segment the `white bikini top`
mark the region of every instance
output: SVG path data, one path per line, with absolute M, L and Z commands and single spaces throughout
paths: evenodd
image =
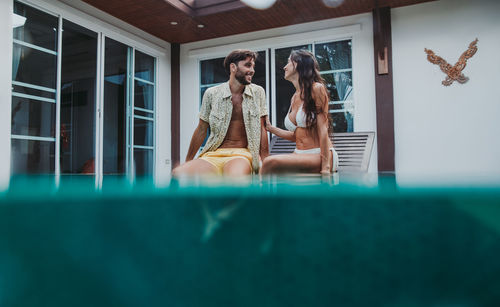
M 304 111 L 303 110 L 303 106 L 301 106 L 297 112 L 296 117 L 297 126 L 291 121 L 289 117 L 289 112 L 285 117 L 284 124 L 287 130 L 293 132 L 295 131 L 297 127 L 304 128 L 308 127 L 307 126 L 306 121 L 306 115 Z

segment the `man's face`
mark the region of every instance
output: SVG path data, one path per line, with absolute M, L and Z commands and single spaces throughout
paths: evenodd
M 252 57 L 247 57 L 246 59 L 238 62 L 238 65 L 236 65 L 235 79 L 243 85 L 247 85 L 251 83 L 253 75 L 254 75 L 255 71 L 254 72 L 255 61 Z

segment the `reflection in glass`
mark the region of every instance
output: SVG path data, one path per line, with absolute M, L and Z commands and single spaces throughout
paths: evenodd
M 138 78 L 142 79 L 147 81 L 154 82 L 154 74 L 155 68 L 154 66 L 155 60 L 154 58 L 139 51 L 135 51 L 135 77 Z
M 16 97 L 12 97 L 12 113 L 11 128 L 12 126 L 11 134 L 16 135 L 47 137 L 55 137 L 54 133 L 55 123 L 55 103 L 47 102 Z
M 153 150 L 141 149 L 135 149 L 134 152 L 134 157 L 135 175 L 138 177 L 148 175 L 152 175 L 153 173 Z
M 13 64 L 12 79 L 16 81 L 44 87 L 52 89 L 56 88 L 57 56 L 52 54 L 28 47 L 15 44 L 13 46 Z
M 258 54 L 257 60 L 255 64 L 255 73 L 252 79 L 252 83 L 256 84 L 262 87 L 266 90 L 266 52 L 261 50 Z
M 323 74 L 322 76 L 325 80 L 326 85 L 330 95 L 330 104 L 329 108 L 332 116 L 333 126 L 335 132 L 353 132 L 353 117 L 354 109 L 352 79 L 352 72 L 331 73 Z
M 62 79 L 61 94 L 61 120 L 60 147 L 61 173 L 75 173 L 94 174 L 95 142 L 95 97 L 97 54 L 97 33 L 88 30 L 64 19 L 63 23 L 62 68 L 61 75 Z
M 338 113 L 331 113 L 330 115 L 332 119 L 333 131 L 336 132 L 353 132 L 353 115 L 351 112 L 345 111 L 344 112 Z
M 285 117 L 288 112 L 290 106 L 291 98 L 295 92 L 295 89 L 292 83 L 284 79 L 284 72 L 283 68 L 287 63 L 289 57 L 292 50 L 297 50 L 304 49 L 309 50 L 313 47 L 310 45 L 303 45 L 297 46 L 284 48 L 275 50 L 275 71 L 276 93 L 276 111 L 275 109 L 276 117 L 276 121 L 274 125 L 283 129 L 285 129 L 284 125 L 284 121 Z
M 135 117 L 134 122 L 134 145 L 149 146 L 153 146 L 153 122 L 149 120 L 140 119 Z
M 134 105 L 135 107 L 139 107 L 144 109 L 153 110 L 154 94 L 154 86 L 150 84 L 145 83 L 141 81 L 137 81 L 133 82 L 135 83 L 134 96 Z
M 19 174 L 53 174 L 55 170 L 54 163 L 55 142 L 45 141 L 24 140 L 18 139 L 12 139 L 11 142 L 12 149 L 11 162 L 11 167 L 12 173 Z
M 154 114 L 149 112 L 147 112 L 137 109 L 135 109 L 134 114 L 140 116 L 149 118 L 153 119 L 154 118 Z
M 126 154 L 127 144 L 126 140 L 127 118 L 126 112 L 127 82 L 127 58 L 128 46 L 108 38 L 107 37 L 105 42 L 104 95 L 104 127 L 103 135 L 104 139 L 103 144 L 103 170 L 104 174 L 121 174 L 125 173 Z
M 319 65 L 320 71 L 324 71 L 346 69 L 352 69 L 352 55 L 351 40 L 345 40 L 341 41 L 319 44 L 315 44 L 315 55 Z
M 228 80 L 228 76 L 225 70 L 223 65 L 224 57 L 220 58 L 212 59 L 208 60 L 204 60 L 200 62 L 201 81 L 201 85 L 211 85 L 224 82 Z
M 325 81 L 327 88 L 330 93 L 330 101 L 344 101 L 352 98 L 352 72 L 343 72 L 339 73 L 335 73 L 321 74 Z
M 13 29 L 13 39 L 21 41 L 54 51 L 57 51 L 57 40 L 58 18 L 19 2 L 15 1 L 14 4 L 14 13 L 20 16 L 27 17 L 24 26 L 17 27 Z
M 45 98 L 52 100 L 55 104 L 56 98 L 56 93 L 55 89 L 50 91 L 46 90 L 41 90 L 14 84 L 12 86 L 12 90 L 14 93 L 18 93 L 28 95 L 44 98 Z

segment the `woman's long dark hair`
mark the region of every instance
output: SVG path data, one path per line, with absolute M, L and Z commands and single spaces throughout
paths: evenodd
M 323 112 L 323 110 L 318 110 L 315 102 L 312 96 L 312 88 L 315 82 L 323 84 L 325 90 L 329 96 L 324 79 L 320 76 L 318 62 L 312 53 L 306 50 L 293 50 L 290 55 L 290 60 L 296 63 L 296 71 L 298 72 L 299 80 L 299 85 L 301 92 L 301 98 L 304 102 L 304 110 L 306 114 L 306 124 L 309 129 L 313 128 L 316 124 L 317 120 L 317 114 Z M 329 130 L 331 130 L 331 120 L 329 114 L 327 115 L 329 126 Z

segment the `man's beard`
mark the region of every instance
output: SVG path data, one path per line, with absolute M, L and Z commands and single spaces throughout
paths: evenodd
M 235 79 L 240 83 L 243 85 L 247 85 L 251 83 L 246 80 L 246 74 L 243 73 L 238 69 L 235 74 Z

